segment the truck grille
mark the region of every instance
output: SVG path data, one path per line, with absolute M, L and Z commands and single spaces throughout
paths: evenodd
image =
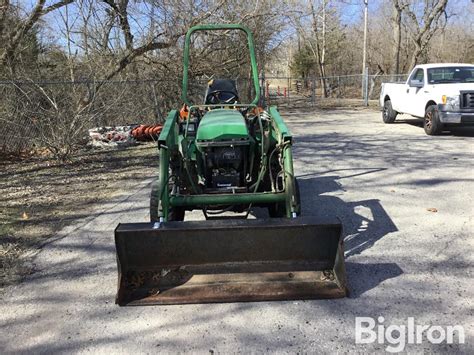
M 474 92 L 464 92 L 462 93 L 461 94 L 461 109 L 474 109 Z

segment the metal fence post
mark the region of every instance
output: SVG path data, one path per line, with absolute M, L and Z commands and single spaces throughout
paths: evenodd
M 340 80 L 340 76 L 337 76 L 337 93 L 338 91 L 337 97 L 340 98 L 341 96 Z
M 287 80 L 287 101 L 289 104 L 290 100 L 290 95 L 291 81 L 291 77 L 288 77 Z
M 364 75 L 364 105 L 367 106 L 368 106 L 369 97 L 368 96 L 369 90 L 368 85 L 369 87 L 369 76 L 368 67 L 366 67 Z

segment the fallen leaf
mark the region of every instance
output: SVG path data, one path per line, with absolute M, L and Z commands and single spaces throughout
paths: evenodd
M 29 218 L 28 214 L 25 212 L 24 211 L 21 218 L 24 220 L 28 220 Z
M 437 212 L 439 211 L 435 208 L 427 208 L 427 211 L 432 212 Z

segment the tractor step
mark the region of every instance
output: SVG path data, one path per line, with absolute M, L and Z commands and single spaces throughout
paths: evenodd
M 295 219 L 218 220 L 183 222 L 166 222 L 156 229 L 150 223 L 120 224 L 115 231 L 119 277 L 119 284 L 116 302 L 120 305 L 182 304 L 191 303 L 228 302 L 330 298 L 344 297 L 347 293 L 340 224 L 337 220 L 320 220 L 313 217 L 302 217 Z

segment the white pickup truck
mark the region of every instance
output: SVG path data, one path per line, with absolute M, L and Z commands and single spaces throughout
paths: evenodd
M 429 135 L 435 135 L 453 126 L 474 125 L 474 64 L 455 64 L 446 63 L 442 64 L 428 64 L 416 66 L 410 74 L 406 83 L 383 83 L 380 98 L 380 104 L 383 109 L 383 122 L 393 124 L 398 114 L 407 114 L 424 119 L 424 130 Z

